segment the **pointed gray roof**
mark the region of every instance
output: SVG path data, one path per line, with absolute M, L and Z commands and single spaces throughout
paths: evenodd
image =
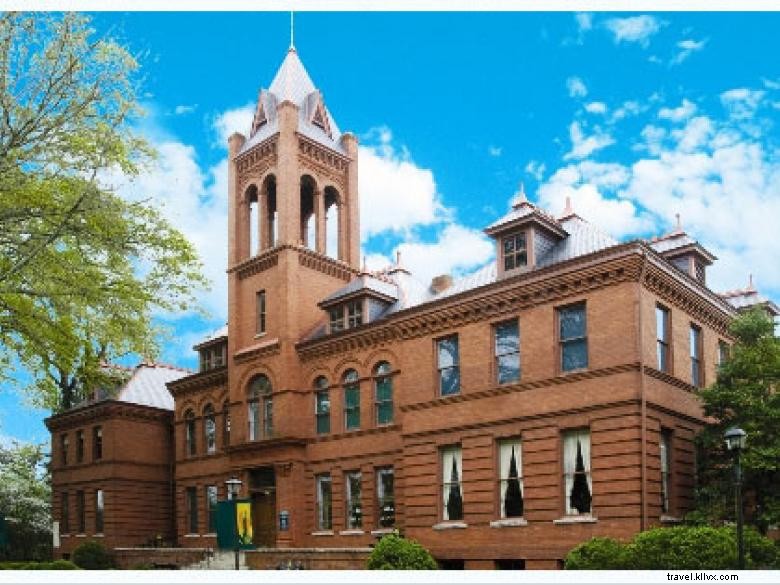
M 141 363 L 135 370 L 130 378 L 120 390 L 117 397 L 118 401 L 148 406 L 168 410 L 174 410 L 174 400 L 167 388 L 166 384 L 193 373 L 183 369 L 161 364 Z
M 277 112 L 277 106 L 285 101 L 293 102 L 299 109 L 298 132 L 307 137 L 339 153 L 347 154 L 340 141 L 341 133 L 332 115 L 325 105 L 320 91 L 317 89 L 294 48 L 290 47 L 268 90 L 263 89 L 258 99 L 258 108 L 262 106 L 266 121 L 259 127 L 255 133 L 250 135 L 239 154 L 247 151 L 257 144 L 272 136 L 279 131 Z M 322 103 L 326 118 L 326 123 L 330 130 L 330 135 L 321 127 L 310 122 L 320 102 Z

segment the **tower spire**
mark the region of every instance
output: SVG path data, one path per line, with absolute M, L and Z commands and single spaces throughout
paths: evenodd
M 290 44 L 289 49 L 291 50 L 295 50 L 294 39 L 294 11 L 290 11 Z

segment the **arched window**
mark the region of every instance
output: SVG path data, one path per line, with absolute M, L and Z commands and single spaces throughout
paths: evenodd
M 184 415 L 185 425 L 185 454 L 188 456 L 196 455 L 196 439 L 195 420 L 195 416 L 192 410 L 187 410 Z
M 211 404 L 207 404 L 204 409 L 203 413 L 204 429 L 204 442 L 206 450 L 206 453 L 211 454 L 216 452 L 216 420 L 214 410 Z
M 344 373 L 342 380 L 344 391 L 344 426 L 345 430 L 353 430 L 360 428 L 360 395 L 359 378 L 358 374 L 353 368 Z
M 325 434 L 330 432 L 330 412 L 329 385 L 328 381 L 324 376 L 320 376 L 315 381 L 315 406 L 316 432 L 319 434 Z
M 342 214 L 339 195 L 335 188 L 328 186 L 323 190 L 326 229 L 325 244 L 325 254 L 331 258 L 342 259 L 343 252 L 340 248 L 341 212 Z
M 378 362 L 374 369 L 375 404 L 376 424 L 379 425 L 391 424 L 393 421 L 393 394 L 391 372 L 391 368 L 389 362 Z
M 223 449 L 230 444 L 230 429 L 231 425 L 229 405 L 229 401 L 226 400 L 223 404 L 222 412 L 223 416 L 222 436 L 223 444 Z
M 257 376 L 250 382 L 248 394 L 248 406 L 249 440 L 254 440 L 271 438 L 273 430 L 272 407 L 272 386 L 270 381 L 267 376 L 261 374 Z

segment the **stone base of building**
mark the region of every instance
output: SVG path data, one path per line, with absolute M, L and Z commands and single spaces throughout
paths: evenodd
M 213 553 L 212 549 L 204 548 L 165 548 L 130 547 L 126 548 L 116 548 L 112 550 L 116 565 L 120 569 L 148 568 L 150 566 L 156 569 L 177 569 L 202 562 Z
M 368 557 L 371 552 L 371 548 L 266 548 L 246 552 L 246 563 L 249 569 L 267 570 L 282 569 L 333 570 L 365 570 Z

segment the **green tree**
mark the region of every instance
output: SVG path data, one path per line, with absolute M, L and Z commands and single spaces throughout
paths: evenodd
M 0 251 L 0 377 L 14 358 L 35 377 L 30 388 L 38 403 L 56 411 L 70 407 L 96 388 L 117 386 L 114 373 L 101 366 L 131 352 L 149 356 L 156 352 L 158 335 L 150 319 L 154 311 L 184 310 L 193 304 L 192 291 L 205 285 L 194 249 L 149 201 L 130 201 L 116 194 L 116 180 L 136 176 L 153 159 L 150 147 L 132 131 L 139 113 L 136 97 L 137 62 L 120 44 L 91 30 L 88 17 L 79 14 L 7 13 L 0 15 Z
M 732 323 L 731 332 L 735 340 L 728 357 L 719 369 L 716 383 L 700 392 L 706 415 L 714 418 L 716 422 L 706 427 L 697 438 L 699 449 L 699 482 L 697 516 L 706 520 L 729 520 L 734 519 L 732 455 L 726 450 L 723 436 L 728 427 L 737 426 L 748 432 L 747 445 L 741 455 L 746 521 L 753 524 L 764 534 L 769 525 L 780 523 L 780 394 L 777 389 L 780 378 L 780 340 L 775 336 L 773 319 L 760 309 L 755 309 L 740 316 Z
M 42 445 L 15 444 L 10 447 L 0 446 L 0 516 L 5 516 L 8 535 L 8 541 L 5 547 L 0 547 L 0 560 L 48 560 L 51 555 L 51 512 L 50 501 L 51 497 L 46 460 Z
M 383 537 L 371 552 L 367 564 L 367 568 L 373 570 L 426 570 L 439 569 L 436 561 L 426 549 L 414 540 L 404 538 L 395 534 L 390 534 Z

